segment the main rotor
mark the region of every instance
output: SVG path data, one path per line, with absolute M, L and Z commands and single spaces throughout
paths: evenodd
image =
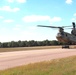
M 64 32 L 64 28 L 69 27 L 73 27 L 72 26 L 74 27 L 70 29 L 72 29 L 75 30 L 75 22 L 72 22 L 72 25 L 68 26 L 60 26 L 62 27 L 58 26 L 59 27 L 55 26 L 51 26 L 41 25 L 37 25 L 38 27 L 42 27 L 53 28 L 58 28 L 59 30 L 59 32 Z M 71 28 L 67 28 L 69 29 Z

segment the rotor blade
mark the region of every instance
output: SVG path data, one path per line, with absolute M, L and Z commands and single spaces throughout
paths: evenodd
M 58 27 L 50 26 L 38 25 L 36 26 L 40 27 L 44 27 L 55 28 L 60 28 Z
M 67 29 L 74 29 L 72 28 L 64 28 Z
M 73 27 L 71 26 L 62 26 L 63 28 L 66 27 Z

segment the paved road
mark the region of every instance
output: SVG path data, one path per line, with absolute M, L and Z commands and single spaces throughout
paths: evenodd
M 36 50 L 22 51 L 8 52 L 4 52 L 0 53 L 0 70 L 2 70 L 10 68 L 17 66 L 18 66 L 31 63 L 43 61 L 54 59 L 66 57 L 76 55 L 76 49 L 44 49 L 42 50 Z

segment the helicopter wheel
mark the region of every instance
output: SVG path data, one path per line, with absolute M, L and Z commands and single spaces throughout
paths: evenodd
M 68 48 L 69 50 L 69 45 L 62 45 L 62 50 L 64 48 Z

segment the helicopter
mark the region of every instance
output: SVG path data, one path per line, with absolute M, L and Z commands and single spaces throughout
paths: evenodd
M 73 21 L 71 26 L 64 26 L 60 27 L 59 25 L 59 27 L 53 26 L 39 25 L 36 26 L 41 27 L 56 28 L 60 30 L 59 31 L 56 36 L 56 37 L 58 41 L 66 44 L 66 45 L 69 44 L 67 45 L 72 45 L 76 44 L 76 34 L 75 21 L 74 23 Z M 66 32 L 65 33 L 64 28 L 69 27 L 70 27 L 73 26 L 72 28 L 68 28 L 68 29 L 72 29 L 71 32 L 71 33 Z

